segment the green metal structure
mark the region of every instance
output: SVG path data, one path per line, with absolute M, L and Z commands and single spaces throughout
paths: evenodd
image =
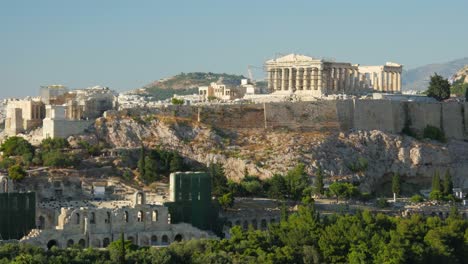
M 211 178 L 209 174 L 202 172 L 179 172 L 171 174 L 170 178 L 171 200 L 173 201 L 163 204 L 168 207 L 171 218 L 171 223 L 178 223 L 183 222 L 192 224 L 194 226 L 203 230 L 213 230 L 217 229 L 218 211 L 214 205 L 213 207 L 211 192 Z
M 0 240 L 19 239 L 28 234 L 31 229 L 35 228 L 35 214 L 36 208 L 35 193 L 0 193 Z

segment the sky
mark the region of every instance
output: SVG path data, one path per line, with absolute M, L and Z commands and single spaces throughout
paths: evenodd
M 371 0 L 281 0 L 185 0 L 160 1 L 156 0 L 83 0 L 75 1 L 53 0 L 0 0 L 0 98 L 12 97 L 37 96 L 41 85 L 62 84 L 74 89 L 98 85 L 107 86 L 118 91 L 126 91 L 139 88 L 155 80 L 183 72 L 204 71 L 233 73 L 246 75 L 248 65 L 255 67 L 254 76 L 257 80 L 263 78 L 262 66 L 265 61 L 283 54 L 298 53 L 316 57 L 334 58 L 338 61 L 357 63 L 367 65 L 379 65 L 389 61 L 401 63 L 407 69 L 431 63 L 444 62 L 468 56 L 468 0 L 395 0 L 391 1 Z

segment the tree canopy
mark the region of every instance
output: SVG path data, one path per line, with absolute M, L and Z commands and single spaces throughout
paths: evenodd
M 451 86 L 448 80 L 445 78 L 435 73 L 434 75 L 430 77 L 430 82 L 428 88 L 426 92 L 427 96 L 432 97 L 439 101 L 442 101 L 449 98 L 450 97 L 451 89 L 450 91 Z

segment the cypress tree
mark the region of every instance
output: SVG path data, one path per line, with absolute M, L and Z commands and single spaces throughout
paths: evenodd
M 449 171 L 447 170 L 444 176 L 443 189 L 443 194 L 446 195 L 452 194 L 453 190 L 453 184 L 451 175 Z
M 121 250 L 120 261 L 119 261 L 121 264 L 125 264 L 126 262 L 125 258 L 126 258 L 125 241 L 123 231 L 121 234 Z
M 315 193 L 321 195 L 325 194 L 324 193 L 323 173 L 323 169 L 322 171 L 320 164 L 317 169 L 316 176 L 314 184 L 315 184 Z
M 392 178 L 392 192 L 397 195 L 399 195 L 401 190 L 401 181 L 399 173 L 394 173 L 394 174 Z
M 145 173 L 145 169 L 146 165 L 145 164 L 146 152 L 144 147 L 142 144 L 140 151 L 140 157 L 138 163 L 138 169 L 141 177 L 144 178 Z
M 435 191 L 441 191 L 441 186 L 439 172 L 437 171 L 436 170 L 432 179 L 432 189 L 433 193 Z

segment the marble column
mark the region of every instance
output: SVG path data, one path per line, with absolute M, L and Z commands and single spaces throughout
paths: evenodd
M 269 69 L 268 72 L 268 89 L 271 91 L 273 88 L 273 82 L 272 75 L 273 77 L 272 71 L 274 71 L 273 69 Z
M 289 70 L 289 74 L 288 85 L 287 90 L 292 91 L 293 75 L 293 68 L 288 68 Z
M 303 68 L 303 77 L 302 90 L 308 90 L 307 83 L 308 85 L 308 68 L 304 67 L 306 68 Z
M 281 82 L 281 90 L 285 90 L 286 88 L 286 70 L 287 69 L 283 68 L 280 70 L 282 71 Z
M 399 71 L 397 74 L 397 91 L 400 92 L 401 92 L 401 74 Z
M 296 83 L 295 84 L 295 90 L 301 90 L 301 85 L 302 81 L 301 76 L 301 70 L 300 68 L 296 68 L 296 74 L 295 79 Z
M 321 68 L 318 68 L 317 71 L 317 79 L 316 90 L 320 90 L 323 91 L 323 87 L 322 82 L 323 72 Z
M 273 71 L 273 90 L 276 91 L 278 90 L 278 78 L 279 78 L 278 74 L 278 70 L 276 67 Z

